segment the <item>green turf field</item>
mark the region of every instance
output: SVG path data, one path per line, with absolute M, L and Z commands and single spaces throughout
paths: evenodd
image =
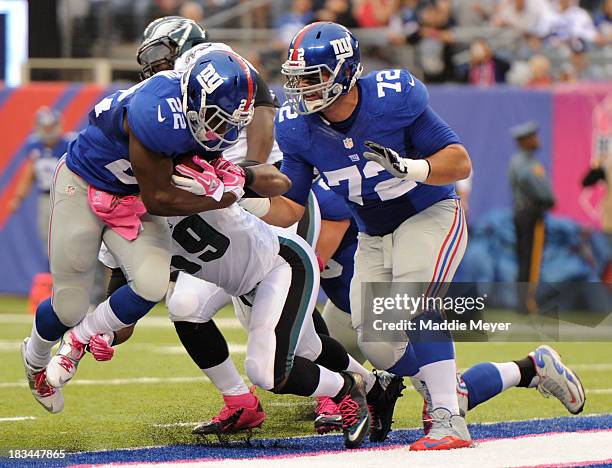
M 25 382 L 18 343 L 30 332 L 32 317 L 27 314 L 25 300 L 0 297 L 0 453 L 10 449 L 64 449 L 69 452 L 76 451 L 197 442 L 197 438 L 190 434 L 192 423 L 212 417 L 221 407 L 222 399 L 181 348 L 173 327 L 165 316 L 165 307 L 158 306 L 144 324 L 138 327 L 130 342 L 120 346 L 111 362 L 99 363 L 88 357 L 81 363 L 76 379 L 64 388 L 65 410 L 59 415 L 50 415 L 35 402 Z M 587 390 L 586 414 L 612 412 L 612 343 L 550 343 L 562 354 L 566 363 L 574 365 Z M 566 411 L 557 400 L 544 398 L 534 389 L 512 389 L 468 414 L 470 422 L 501 421 L 567 415 Z M 258 390 L 269 418 L 258 435 L 268 437 L 312 434 L 312 405 L 306 398 L 277 396 Z M 463 368 L 484 360 L 501 362 L 524 357 L 537 344 L 523 343 L 459 343 L 457 349 L 459 366 Z M 229 307 L 219 315 L 225 336 L 235 350 L 233 357 L 241 372 L 246 334 L 238 326 Z M 396 427 L 416 427 L 420 420 L 421 399 L 411 388 L 399 402 L 395 414 Z M 7 419 L 19 417 L 36 418 L 16 421 Z

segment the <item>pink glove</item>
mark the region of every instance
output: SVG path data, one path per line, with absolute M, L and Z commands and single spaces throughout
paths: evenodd
M 183 164 L 176 165 L 175 170 L 186 177 L 182 177 L 175 175 L 172 176 L 173 183 L 179 188 L 200 196 L 207 196 L 212 198 L 217 202 L 221 200 L 224 192 L 224 185 L 215 172 L 215 169 L 207 162 L 197 156 L 193 156 L 193 162 L 203 169 L 202 173 Z
M 245 173 L 243 168 L 221 157 L 219 157 L 213 161 L 213 166 L 217 175 L 223 182 L 226 192 L 232 192 L 239 199 L 244 195 Z

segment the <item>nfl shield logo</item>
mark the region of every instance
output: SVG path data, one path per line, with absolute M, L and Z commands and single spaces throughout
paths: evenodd
M 354 146 L 352 138 L 345 138 L 343 141 L 344 146 L 346 149 L 350 149 Z

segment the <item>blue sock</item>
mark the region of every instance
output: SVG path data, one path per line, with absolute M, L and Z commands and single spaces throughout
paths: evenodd
M 124 285 L 115 291 L 109 298 L 109 303 L 114 314 L 123 324 L 131 324 L 136 322 L 150 311 L 156 304 L 156 302 L 146 300 L 135 293 L 129 285 Z
M 420 325 L 426 321 L 431 321 L 435 323 L 442 323 L 442 320 L 438 314 L 432 314 L 428 313 L 414 319 L 417 323 L 417 330 L 407 332 L 410 342 L 414 348 L 414 352 L 418 361 L 419 367 L 436 362 L 454 359 L 455 355 L 453 341 L 450 332 L 446 331 L 423 330 Z
M 411 344 L 409 343 L 404 354 L 396 364 L 387 370 L 389 372 L 395 375 L 402 376 L 402 377 L 406 376 L 411 377 L 418 373 L 419 369 L 419 365 L 413 348 Z
M 478 364 L 472 367 L 462 374 L 462 378 L 468 390 L 468 409 L 471 409 L 480 404 L 490 399 L 503 391 L 503 383 L 501 375 L 498 369 L 493 363 L 488 362 Z
M 55 312 L 51 304 L 51 297 L 38 305 L 35 318 L 36 330 L 41 338 L 51 342 L 59 340 L 70 327 L 68 327 L 61 322 Z

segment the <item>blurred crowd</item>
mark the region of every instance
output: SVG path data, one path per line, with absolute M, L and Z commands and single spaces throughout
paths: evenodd
M 265 44 L 253 45 L 247 54 L 269 75 L 275 72 L 291 38 L 300 28 L 313 21 L 334 21 L 351 28 L 363 28 L 358 33 L 369 67 L 405 66 L 427 82 L 462 82 L 485 86 L 506 82 L 524 86 L 546 86 L 552 83 L 582 80 L 604 80 L 612 78 L 612 0 L 179 0 L 63 0 L 72 26 L 72 37 L 78 37 L 70 51 L 75 57 L 92 55 L 91 44 L 83 43 L 83 37 L 96 37 L 91 32 L 101 28 L 99 19 L 106 16 L 114 42 L 137 42 L 145 25 L 157 17 L 176 14 L 196 20 L 206 27 L 211 20 L 216 28 L 252 28 L 270 31 L 270 38 Z M 227 13 L 233 9 L 239 12 L 235 15 Z
M 612 77 L 612 0 L 464 0 L 293 0 L 290 12 L 280 16 L 275 25 L 279 42 L 286 43 L 297 30 L 311 21 L 328 20 L 339 22 L 347 27 L 380 28 L 380 43 L 375 46 L 378 57 L 394 65 L 406 65 L 421 72 L 422 78 L 429 82 L 442 82 L 455 81 L 487 86 L 505 82 L 528 86 L 545 86 L 557 81 L 602 80 Z

